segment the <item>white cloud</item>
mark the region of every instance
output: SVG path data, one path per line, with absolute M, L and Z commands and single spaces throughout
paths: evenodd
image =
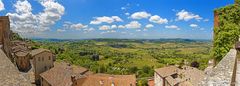
M 93 28 L 87 28 L 83 29 L 84 31 L 84 33 L 90 32 L 96 30 Z
M 188 21 L 192 19 L 198 20 L 198 21 L 202 19 L 203 18 L 198 15 L 196 15 L 190 12 L 184 11 L 186 10 L 182 10 L 176 14 L 177 18 L 177 20 L 181 20 Z
M 65 32 L 67 30 L 63 29 L 57 29 L 57 32 Z
M 1 11 L 5 9 L 4 4 L 2 1 L 3 0 L 0 0 L 0 11 Z
M 88 28 L 88 25 L 84 25 L 80 23 L 77 23 L 75 24 L 67 21 L 66 23 L 65 21 L 63 25 L 64 29 L 70 29 L 79 30 Z
M 116 16 L 109 17 L 105 16 L 101 17 L 96 17 L 95 20 L 91 21 L 90 24 L 97 24 L 106 23 L 110 23 L 108 24 L 115 22 L 122 22 L 123 21 L 120 17 Z
M 151 24 L 148 24 L 144 27 L 147 28 L 153 28 L 155 26 Z
M 129 13 L 125 13 L 126 16 L 127 14 L 127 16 L 131 14 Z
M 135 31 L 140 32 L 142 31 L 139 29 Z
M 168 20 L 166 18 L 164 19 L 157 15 L 153 15 L 155 16 L 151 16 L 149 20 L 151 22 L 160 24 L 164 24 L 168 23 Z
M 196 24 L 190 24 L 189 26 L 193 28 L 197 28 L 199 26 Z
M 144 11 L 142 12 L 136 12 L 131 15 L 131 18 L 134 19 L 140 19 L 147 18 L 151 16 L 151 14 Z
M 127 28 L 123 25 L 119 25 L 118 28 L 120 29 L 122 29 Z
M 111 27 L 107 25 L 102 25 L 104 26 L 100 26 L 99 29 L 100 30 L 110 30 L 111 28 Z
M 84 25 L 80 23 L 77 24 L 73 24 L 69 27 L 76 30 L 79 30 L 83 28 L 87 28 L 88 26 L 89 25 Z
M 209 21 L 209 19 L 205 19 L 202 21 L 207 22 Z
M 39 2 L 44 8 L 43 12 L 41 12 L 37 14 L 33 14 L 32 11 L 32 7 L 30 3 L 26 0 L 18 0 L 14 5 L 15 9 L 15 13 L 7 13 L 6 15 L 10 17 L 11 24 L 11 28 L 14 32 L 23 33 L 40 33 L 44 31 L 50 30 L 50 27 L 56 23 L 58 21 L 59 21 L 64 13 L 65 9 L 63 6 L 54 0 L 40 0 Z
M 124 7 L 121 7 L 122 10 L 126 10 L 128 8 Z
M 112 25 L 111 28 L 113 29 L 117 28 L 117 25 Z
M 132 29 L 141 28 L 141 24 L 137 21 L 134 21 L 130 22 L 130 23 L 125 25 L 126 28 Z
M 174 29 L 179 30 L 181 29 L 177 26 L 175 25 L 171 25 L 169 26 L 165 26 L 165 28 L 170 29 Z

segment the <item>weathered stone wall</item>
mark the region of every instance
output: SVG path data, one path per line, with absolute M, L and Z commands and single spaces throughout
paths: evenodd
M 31 86 L 31 83 L 22 76 L 18 70 L 8 58 L 2 50 L 0 48 L 0 65 L 1 63 L 0 68 L 0 86 Z
M 3 50 L 6 54 L 8 58 L 11 58 L 9 59 L 13 62 L 12 54 L 10 46 L 11 44 L 10 39 L 11 35 L 10 26 L 9 17 L 5 16 L 1 16 L 0 19 L 0 42 L 2 46 L 3 44 L 2 50 L 3 48 Z
M 235 49 L 231 49 L 227 54 L 214 68 L 204 79 L 204 80 L 199 83 L 200 86 L 232 86 L 234 85 L 236 69 L 236 65 L 237 57 L 236 59 L 237 51 Z

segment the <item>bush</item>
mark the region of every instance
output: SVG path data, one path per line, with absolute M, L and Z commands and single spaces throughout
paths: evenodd
M 215 10 L 218 14 L 219 16 L 219 27 L 214 28 L 214 46 L 212 50 L 212 54 L 216 61 L 220 61 L 233 46 L 238 39 L 240 34 L 240 7 L 237 5 L 231 5 L 229 6 L 228 6 Z

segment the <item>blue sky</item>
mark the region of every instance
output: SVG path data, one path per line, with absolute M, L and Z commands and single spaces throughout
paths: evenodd
M 170 38 L 178 38 L 201 39 L 212 39 L 213 17 L 213 10 L 217 8 L 225 6 L 234 3 L 234 0 L 185 0 L 140 0 L 0 0 L 0 15 L 4 16 L 5 15 L 10 16 L 11 25 L 11 29 L 25 37 L 32 38 L 48 38 L 71 39 L 105 38 L 142 38 L 147 39 Z

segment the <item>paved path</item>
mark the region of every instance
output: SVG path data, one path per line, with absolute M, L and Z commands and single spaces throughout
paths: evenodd
M 240 86 L 240 60 L 239 62 L 238 60 L 237 65 L 236 78 L 236 85 L 234 86 Z

